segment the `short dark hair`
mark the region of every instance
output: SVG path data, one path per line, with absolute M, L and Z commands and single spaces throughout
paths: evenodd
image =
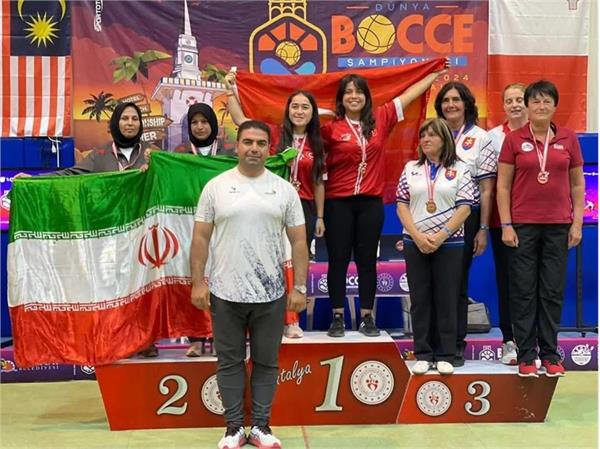
M 539 80 L 528 85 L 525 91 L 524 96 L 524 100 L 525 106 L 528 106 L 529 99 L 542 95 L 551 97 L 554 101 L 554 106 L 558 106 L 559 100 L 559 95 L 558 91 L 556 87 L 552 82 L 545 80 Z
M 269 143 L 271 142 L 271 135 L 269 127 L 263 122 L 256 120 L 247 120 L 240 125 L 238 130 L 236 139 L 239 143 L 242 132 L 248 129 L 257 129 L 263 131 L 267 134 Z
M 419 137 L 421 138 L 428 129 L 431 129 L 435 134 L 441 138 L 443 143 L 442 150 L 440 157 L 440 162 L 443 167 L 448 168 L 452 167 L 459 159 L 456 153 L 455 144 L 451 129 L 446 121 L 442 118 L 432 118 L 425 121 L 419 128 Z M 423 165 L 426 159 L 425 155 L 420 144 L 417 149 L 419 157 L 418 161 L 418 165 Z
M 447 92 L 452 89 L 456 89 L 464 104 L 464 113 L 465 123 L 469 125 L 478 123 L 478 109 L 476 105 L 476 99 L 468 87 L 464 84 L 460 82 L 448 82 L 441 88 L 436 97 L 435 102 L 435 108 L 438 118 L 445 118 L 442 111 L 442 105 L 443 99 Z

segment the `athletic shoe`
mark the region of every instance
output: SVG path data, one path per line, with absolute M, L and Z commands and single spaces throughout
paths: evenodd
M 537 378 L 539 377 L 538 372 L 538 370 L 536 366 L 535 361 L 530 361 L 528 362 L 521 362 L 519 365 L 518 372 L 518 376 L 521 377 L 533 377 Z
M 418 375 L 424 374 L 432 367 L 432 363 L 428 361 L 424 360 L 418 360 L 413 366 L 411 370 L 413 374 Z
M 542 360 L 542 365 L 545 369 L 545 373 L 547 377 L 565 377 L 565 370 L 560 361 Z
M 509 341 L 502 344 L 502 350 L 501 362 L 506 365 L 517 365 L 517 347 L 514 341 Z
M 188 357 L 199 357 L 203 355 L 204 351 L 204 346 L 205 340 L 203 339 L 200 341 L 196 341 L 191 343 L 187 350 L 186 355 Z
M 248 442 L 253 445 L 261 449 L 278 449 L 282 448 L 280 440 L 273 435 L 271 430 L 269 426 L 253 426 L 248 437 Z
M 380 335 L 380 330 L 376 328 L 375 322 L 372 315 L 368 314 L 363 317 L 360 325 L 358 331 L 364 335 L 370 337 L 375 337 Z
M 344 318 L 343 314 L 339 313 L 335 313 L 332 321 L 330 327 L 327 332 L 327 335 L 331 337 L 343 337 L 345 334 L 345 327 Z
M 288 338 L 302 338 L 303 336 L 303 331 L 298 322 L 296 322 L 289 325 L 286 325 L 284 329 L 284 336 Z
M 155 344 L 151 344 L 150 346 L 138 352 L 138 355 L 145 358 L 154 358 L 158 356 L 158 350 Z
M 225 434 L 221 439 L 218 444 L 218 449 L 240 449 L 241 446 L 245 445 L 247 441 L 244 427 L 242 426 L 228 425 Z
M 452 362 L 453 367 L 460 367 L 464 366 L 465 362 L 464 355 L 462 351 L 456 353 L 454 358 Z
M 448 375 L 453 373 L 454 372 L 454 368 L 452 364 L 448 362 L 444 361 L 438 361 L 436 364 L 436 368 L 438 372 L 442 375 Z

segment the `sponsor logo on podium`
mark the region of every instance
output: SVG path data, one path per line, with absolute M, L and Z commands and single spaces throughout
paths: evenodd
M 404 273 L 400 276 L 399 280 L 399 284 L 400 288 L 406 292 L 409 292 L 409 288 L 407 275 L 408 274 Z
M 215 374 L 209 377 L 204 383 L 202 387 L 201 394 L 202 401 L 206 408 L 212 413 L 218 415 L 223 415 L 224 409 L 219 391 Z
M 592 357 L 592 351 L 594 347 L 587 344 L 582 344 L 574 347 L 571 352 L 571 357 L 574 363 L 580 366 L 585 366 L 591 361 Z
M 327 278 L 326 274 L 322 274 L 319 280 L 318 281 L 317 286 L 318 290 L 324 293 L 328 293 L 328 289 Z
M 394 387 L 394 378 L 392 372 L 385 364 L 378 361 L 367 361 L 360 364 L 353 372 L 351 378 L 351 390 L 355 397 L 361 402 L 367 405 L 375 405 L 380 404 L 387 400 L 393 391 Z
M 380 292 L 385 293 L 389 292 L 393 289 L 394 279 L 392 275 L 388 273 L 380 273 L 377 277 L 377 288 Z
M 83 373 L 89 375 L 91 375 L 95 373 L 95 367 L 93 366 L 87 365 L 84 365 L 80 366 L 80 368 Z
M 488 361 L 492 361 L 496 359 L 494 351 L 491 345 L 483 345 L 483 349 L 479 352 L 479 360 Z
M 426 415 L 434 417 L 443 415 L 449 408 L 452 402 L 452 395 L 450 390 L 444 383 L 437 381 L 429 381 L 425 383 L 418 389 L 416 397 L 418 408 Z

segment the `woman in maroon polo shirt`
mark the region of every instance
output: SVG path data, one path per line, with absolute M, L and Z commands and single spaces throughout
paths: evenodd
M 563 376 L 564 372 L 557 349 L 557 335 L 561 317 L 567 263 L 568 249 L 579 244 L 582 234 L 584 195 L 583 161 L 577 137 L 573 131 L 556 125 L 552 120 L 560 98 L 556 87 L 548 81 L 538 81 L 526 87 L 524 101 L 528 111 L 529 123 L 505 137 L 499 160 L 497 187 L 497 198 L 502 230 L 502 240 L 510 249 L 509 277 L 511 285 L 509 293 L 514 335 L 518 347 L 519 377 L 538 377 L 535 361 L 539 354 L 546 376 Z

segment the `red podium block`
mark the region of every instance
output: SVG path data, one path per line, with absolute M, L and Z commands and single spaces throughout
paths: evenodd
M 280 351 L 280 372 L 277 391 L 273 406 L 271 424 L 276 425 L 310 425 L 367 423 L 372 424 L 395 423 L 410 374 L 393 339 L 385 332 L 379 337 L 366 337 L 357 332 L 346 332 L 345 338 L 330 338 L 323 332 L 305 333 L 305 338 L 294 340 L 286 339 Z
M 185 356 L 185 349 L 160 350 L 160 358 L 152 359 L 133 358 L 122 360 L 112 365 L 97 367 L 96 372 L 109 424 L 111 430 L 199 427 L 215 427 L 224 425 L 222 410 L 216 379 L 216 357 L 189 358 Z
M 281 349 L 277 392 L 273 404 L 271 425 L 290 425 L 483 422 L 542 422 L 545 418 L 558 379 L 542 375 L 537 379 L 521 379 L 516 374 L 517 367 L 508 367 L 496 362 L 469 362 L 450 376 L 429 373 L 421 376 L 411 375 L 403 359 L 395 342 L 386 333 L 374 338 L 365 337 L 357 332 L 348 332 L 344 338 L 330 338 L 324 333 L 306 333 L 304 338 L 296 340 L 285 339 Z M 216 381 L 216 357 L 187 358 L 184 347 L 177 349 L 161 350 L 159 359 L 131 358 L 110 365 L 96 368 L 97 376 L 111 430 L 198 427 L 220 427 L 224 425 L 222 404 Z M 247 384 L 246 411 L 250 406 L 249 388 Z
M 517 376 L 517 367 L 505 366 L 498 362 L 473 361 L 467 362 L 464 367 L 455 369 L 454 375 L 442 376 L 433 371 L 423 375 L 412 375 L 410 379 L 403 403 L 398 418 L 397 423 L 463 423 L 486 422 L 544 422 L 557 382 L 557 377 L 550 378 L 541 373 L 539 378 L 521 378 Z M 409 369 L 414 362 L 407 362 Z

